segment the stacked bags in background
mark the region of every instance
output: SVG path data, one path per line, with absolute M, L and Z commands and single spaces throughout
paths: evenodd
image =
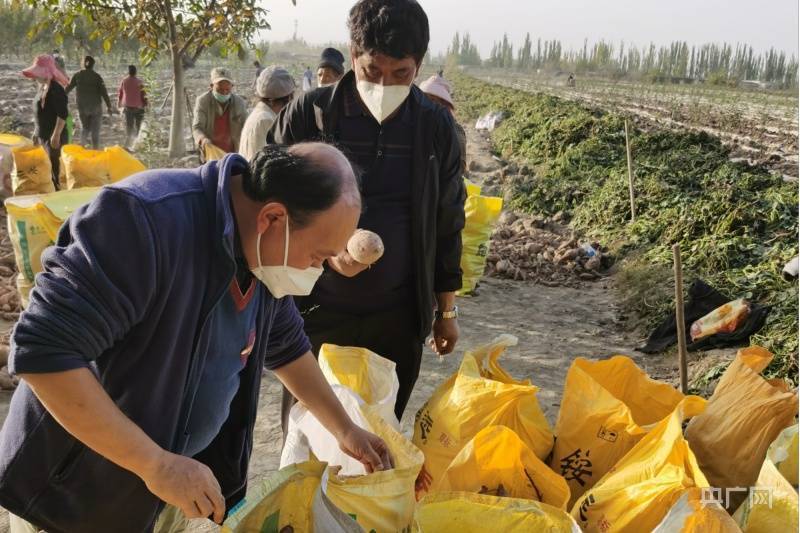
M 17 285 L 23 308 L 27 307 L 30 291 L 34 285 L 35 275 L 42 270 L 40 258 L 42 251 L 54 242 L 60 227 L 72 212 L 91 201 L 98 192 L 100 186 L 116 182 L 130 175 L 145 170 L 145 166 L 121 147 L 115 146 L 101 151 L 85 149 L 76 145 L 65 145 L 62 149 L 62 162 L 61 167 L 68 190 L 55 191 L 51 176 L 51 164 L 43 147 L 19 143 L 11 148 L 14 163 L 11 181 L 14 196 L 6 199 L 4 203 L 8 214 L 8 228 L 15 254 L 16 264 L 18 270 Z M 4 134 L 0 136 L 0 143 L 8 142 L 8 136 Z
M 474 291 L 484 272 L 491 234 L 494 226 L 500 216 L 503 205 L 503 199 L 498 197 L 488 197 L 479 195 L 482 189 L 465 178 L 467 197 L 465 204 L 465 226 L 462 232 L 462 255 L 461 259 L 462 279 L 462 288 L 456 293 L 461 296 L 468 295 Z
M 5 205 L 8 215 L 8 230 L 14 251 L 18 273 L 17 278 L 17 286 L 23 308 L 27 307 L 30 290 L 33 288 L 35 277 L 42 270 L 41 255 L 44 249 L 52 245 L 62 224 L 72 212 L 91 201 L 99 193 L 99 188 L 87 188 L 68 191 L 62 191 L 45 194 L 12 197 L 5 200 Z M 48 181 L 52 184 L 48 175 Z

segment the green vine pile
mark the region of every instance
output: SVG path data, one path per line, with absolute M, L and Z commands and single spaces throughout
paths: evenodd
M 505 111 L 508 116 L 492 134 L 493 147 L 498 153 L 535 169 L 534 176 L 514 182 L 512 206 L 519 211 L 547 215 L 562 211 L 570 214 L 574 228 L 610 246 L 619 263 L 617 282 L 624 307 L 640 327 L 649 328 L 664 318 L 672 305 L 671 246 L 680 243 L 687 282 L 697 276 L 732 297 L 745 297 L 773 308 L 765 326 L 752 340 L 777 354 L 765 375 L 783 377 L 797 384 L 798 320 L 798 285 L 781 279 L 781 267 L 798 252 L 798 192 L 796 184 L 785 182 L 765 169 L 729 161 L 729 151 L 718 139 L 702 132 L 642 131 L 631 125 L 631 141 L 634 159 L 637 220 L 631 224 L 624 133 L 624 117 L 546 95 L 534 94 L 493 85 L 456 73 L 456 104 L 460 118 L 470 121 L 489 111 Z

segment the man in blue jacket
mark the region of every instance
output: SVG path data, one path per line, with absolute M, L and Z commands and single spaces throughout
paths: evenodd
M 174 518 L 210 517 L 217 522 L 244 496 L 262 369 L 270 369 L 337 438 L 341 448 L 373 470 L 390 465 L 384 442 L 352 423 L 317 367 L 291 295 L 308 295 L 321 271 L 322 262 L 342 251 L 356 226 L 361 207 L 355 176 L 347 159 L 333 147 L 308 142 L 291 148 L 267 147 L 249 164 L 236 154 L 193 170 L 152 170 L 103 189 L 94 201 L 74 213 L 62 229 L 55 245 L 42 254 L 44 272 L 37 277 L 30 304 L 13 330 L 10 369 L 22 377 L 0 436 L 0 504 L 12 513 L 12 530 L 46 529 L 49 533 L 166 531 Z

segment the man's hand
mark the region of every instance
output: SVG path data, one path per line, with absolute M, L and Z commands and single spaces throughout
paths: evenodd
M 61 145 L 61 134 L 59 131 L 57 135 L 55 132 L 54 132 L 50 139 L 50 143 L 49 143 L 51 148 L 56 150 L 60 149 Z
M 165 502 L 179 508 L 188 519 L 212 517 L 214 522 L 221 524 L 225 513 L 225 503 L 219 483 L 210 469 L 205 465 L 193 459 L 164 451 L 148 472 L 144 472 L 141 476 L 147 487 L 152 493 Z
M 358 262 L 345 250 L 335 257 L 328 258 L 327 262 L 334 270 L 343 276 L 350 278 L 355 276 L 369 268 L 369 266 Z
M 368 473 L 390 469 L 394 468 L 394 463 L 387 446 L 383 440 L 377 436 L 353 424 L 339 438 L 340 449 L 348 455 L 361 462 L 365 467 Z
M 434 319 L 432 330 L 432 336 L 429 342 L 431 349 L 440 356 L 446 355 L 452 353 L 458 340 L 460 332 L 457 320 L 453 318 L 449 319 Z

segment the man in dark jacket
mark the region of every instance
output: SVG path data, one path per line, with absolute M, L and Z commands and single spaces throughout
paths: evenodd
M 66 90 L 68 95 L 73 89 L 77 89 L 77 104 L 81 125 L 81 143 L 84 147 L 88 146 L 89 138 L 91 134 L 91 145 L 93 149 L 100 149 L 100 130 L 102 119 L 102 103 L 105 102 L 109 115 L 113 114 L 111 103 L 103 78 L 94 70 L 95 61 L 93 57 L 87 55 L 84 59 L 84 69 L 74 74 Z
M 218 522 L 244 496 L 262 369 L 270 369 L 336 437 L 342 449 L 365 464 L 369 471 L 390 463 L 383 440 L 357 427 L 344 411 L 313 358 L 300 317 L 290 295 L 308 294 L 321 271 L 321 262 L 342 250 L 356 226 L 361 204 L 352 168 L 340 151 L 326 145 L 309 143 L 287 149 L 271 146 L 260 152 L 249 166 L 240 155 L 232 155 L 194 170 L 153 170 L 102 189 L 94 201 L 75 212 L 61 230 L 56 245 L 45 251 L 30 302 L 11 335 L 10 369 L 22 377 L 0 435 L 0 505 L 11 513 L 12 530 L 32 524 L 51 533 L 127 533 L 180 531 L 187 518 L 209 517 Z
M 427 16 L 414 0 L 360 0 L 352 9 L 349 16 L 351 69 L 337 84 L 310 92 L 283 109 L 267 140 L 285 145 L 317 138 L 337 144 L 363 173 L 361 180 L 364 210 L 358 226 L 378 233 L 384 241 L 385 255 L 368 270 L 345 253 L 328 260 L 326 270 L 311 296 L 299 303 L 315 354 L 323 342 L 364 347 L 395 362 L 400 385 L 394 413 L 401 418 L 419 373 L 423 342 L 433 329 L 432 348 L 440 355 L 452 352 L 459 335 L 454 292 L 461 287 L 460 257 L 465 195 L 461 173 L 461 155 L 452 120 L 447 110 L 430 102 L 413 83 L 427 49 L 429 34 Z M 293 399 L 284 391 L 284 432 Z

